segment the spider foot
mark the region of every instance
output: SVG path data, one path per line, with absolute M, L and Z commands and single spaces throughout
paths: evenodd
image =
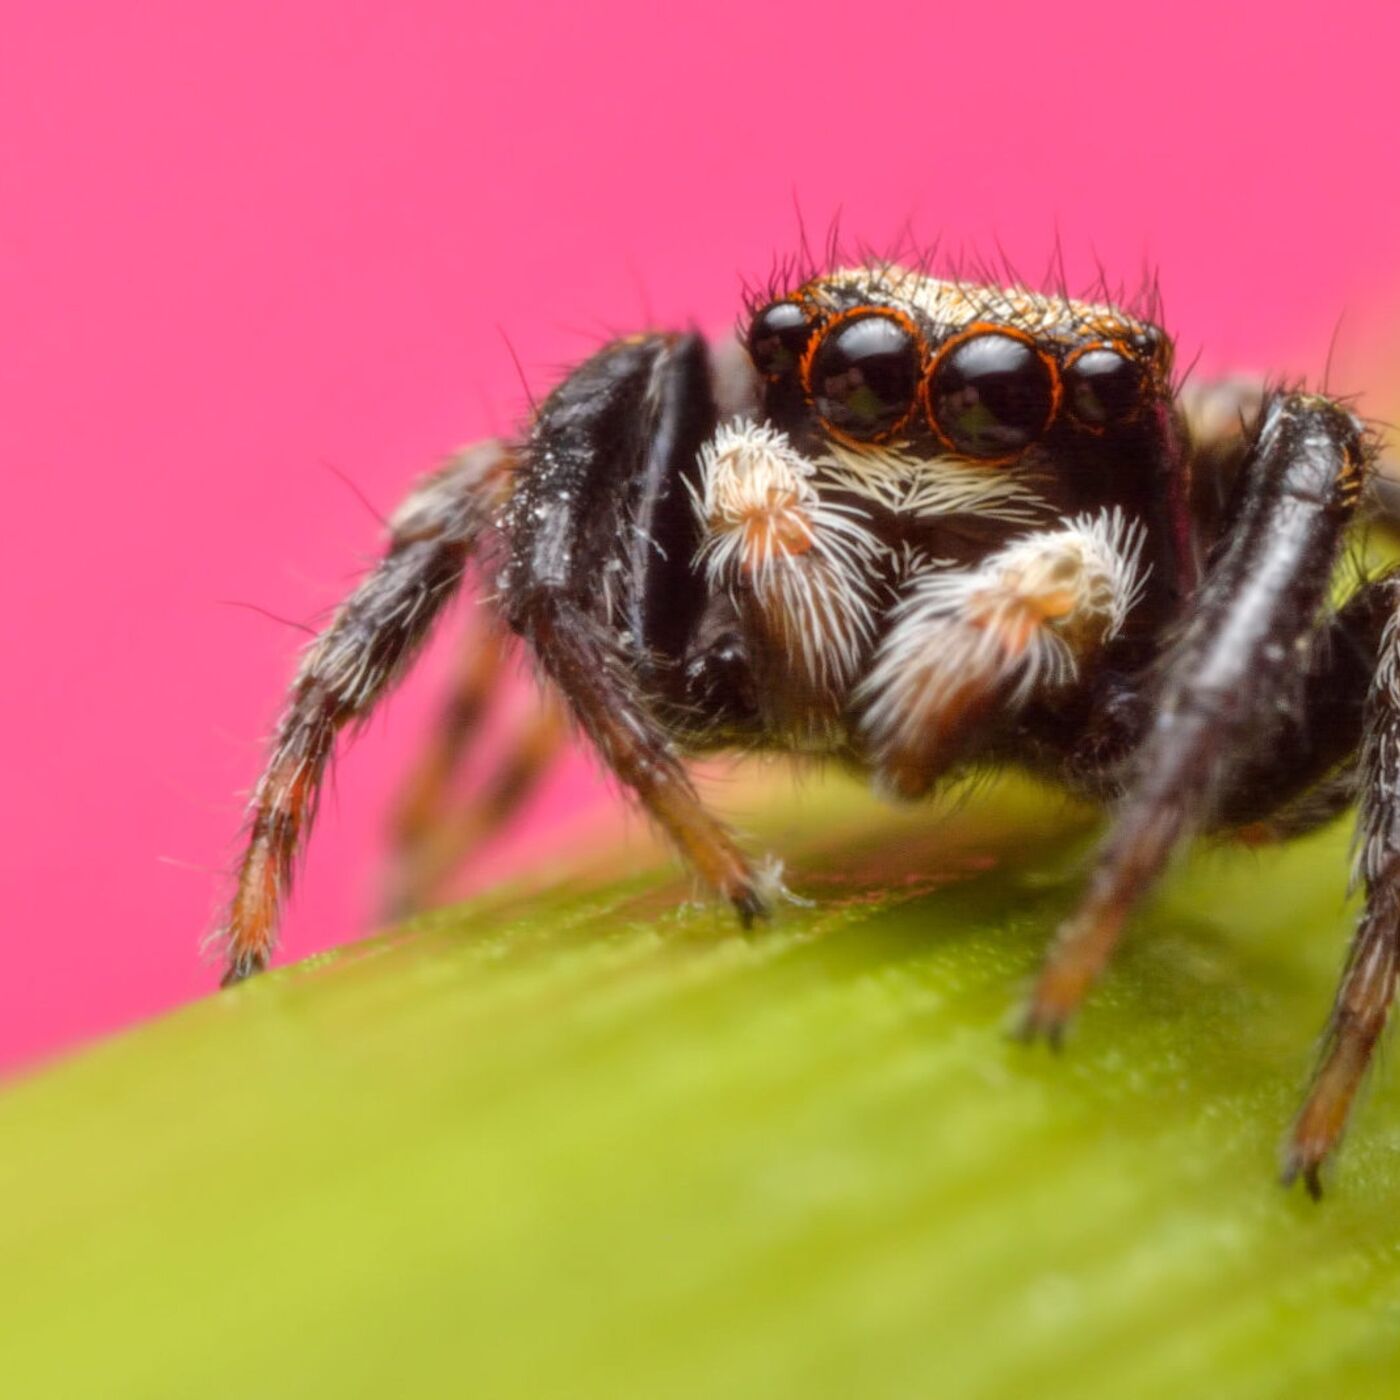
M 1052 1007 L 1038 1000 L 1034 992 L 1030 999 L 1014 1014 L 1009 1032 L 1011 1038 L 1027 1046 L 1041 1040 L 1053 1051 L 1057 1053 L 1063 1049 L 1066 1033 L 1073 1011 Z
M 810 907 L 810 902 L 792 894 L 783 882 L 784 866 L 780 859 L 770 856 L 749 868 L 725 893 L 737 914 L 742 928 L 747 932 L 752 932 L 756 923 L 768 923 L 771 919 L 775 908 L 781 901 Z
M 1080 939 L 1067 937 L 1063 929 L 1038 976 L 1030 994 L 1015 1023 L 1013 1037 L 1027 1043 L 1042 1039 L 1054 1050 L 1062 1048 L 1069 1024 L 1077 1013 L 1097 976 L 1100 961 L 1094 956 L 1085 956 L 1086 946 Z
M 1355 1097 L 1370 1057 L 1372 1041 L 1350 1037 L 1344 1029 L 1334 1039 L 1285 1142 L 1280 1179 L 1285 1188 L 1301 1179 L 1309 1195 L 1316 1201 L 1322 1196 L 1321 1169 L 1341 1141 Z
M 219 988 L 224 989 L 232 987 L 263 971 L 266 966 L 266 957 L 256 954 L 231 956 L 220 979 Z
M 1300 1179 L 1309 1197 L 1314 1201 L 1320 1201 L 1323 1194 L 1320 1172 L 1323 1163 L 1330 1150 L 1330 1145 L 1314 1141 L 1304 1142 L 1299 1140 L 1295 1132 L 1290 1138 L 1286 1147 L 1279 1182 L 1287 1189 Z
M 772 914 L 772 905 L 757 886 L 746 886 L 730 894 L 729 899 L 736 912 L 742 929 L 747 933 L 753 932 L 756 923 L 770 921 Z

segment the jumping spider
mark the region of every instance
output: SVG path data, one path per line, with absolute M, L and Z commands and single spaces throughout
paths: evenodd
M 607 767 L 746 925 L 767 912 L 762 872 L 697 797 L 682 756 L 734 745 L 833 756 L 899 799 L 920 799 L 967 762 L 1018 764 L 1113 812 L 1079 908 L 1059 929 L 1022 1016 L 1024 1035 L 1057 1041 L 1175 849 L 1201 829 L 1288 838 L 1360 801 L 1359 869 L 1367 894 L 1313 1084 L 1286 1143 L 1284 1181 L 1300 1176 L 1314 1195 L 1387 1017 L 1400 956 L 1400 571 L 1365 583 L 1338 609 L 1327 601 L 1344 538 L 1374 476 L 1375 444 L 1348 409 L 1315 394 L 1223 386 L 1177 391 L 1170 340 L 1158 326 L 1109 304 L 952 281 L 884 264 L 832 271 L 752 306 L 738 346 L 713 348 L 695 334 L 645 334 L 612 342 L 573 371 L 538 408 L 522 441 L 470 448 L 418 486 L 393 518 L 387 551 L 306 653 L 251 808 L 249 837 L 222 935 L 228 985 L 263 968 L 338 731 L 364 719 L 412 657 L 474 558 L 494 544 L 494 603 Z M 469 659 L 455 704 L 401 811 L 402 902 L 408 905 L 464 834 L 440 823 L 444 782 L 488 691 L 501 639 Z M 500 812 L 518 798 L 552 742 L 544 723 L 503 766 L 491 800 Z

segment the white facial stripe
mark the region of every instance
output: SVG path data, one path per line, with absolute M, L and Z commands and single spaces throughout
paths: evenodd
M 821 482 L 869 500 L 892 513 L 928 518 L 968 513 L 1014 524 L 1031 524 L 1043 518 L 1050 507 L 1037 492 L 1038 475 L 1006 466 L 990 467 L 947 456 L 922 458 L 894 445 L 859 449 L 832 442 L 813 465 Z

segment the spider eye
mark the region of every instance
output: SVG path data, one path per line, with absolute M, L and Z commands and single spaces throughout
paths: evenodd
M 927 406 L 932 426 L 958 451 L 974 457 L 995 458 L 1015 453 L 1039 437 L 1048 426 L 1055 409 L 1057 388 L 1051 366 L 1032 346 L 1017 338 L 991 331 L 970 336 L 939 357 L 927 386 Z
M 769 379 L 779 378 L 795 370 L 811 333 L 811 327 L 802 306 L 795 301 L 785 300 L 771 303 L 760 311 L 752 322 L 748 336 L 748 348 L 750 356 L 759 373 Z
M 918 386 L 921 354 L 917 333 L 904 317 L 875 311 L 842 319 L 826 334 L 816 349 L 807 368 L 807 387 L 817 412 L 826 424 L 856 440 L 875 441 L 891 433 L 910 413 Z
M 1115 350 L 1107 348 L 1094 348 L 1077 355 L 1065 369 L 1065 385 L 1068 407 L 1075 417 L 1087 426 L 1097 428 L 1124 422 L 1131 418 L 1141 405 L 1144 386 L 1143 373 L 1138 365 Z

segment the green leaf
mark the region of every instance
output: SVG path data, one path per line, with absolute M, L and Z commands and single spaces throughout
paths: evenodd
M 747 813 L 756 842 L 786 856 L 790 884 L 814 900 L 746 939 L 719 910 L 682 906 L 688 887 L 669 861 L 618 876 L 616 860 L 552 888 L 504 891 L 213 997 L 10 1088 L 0 1104 L 3 1194 L 0 1374 L 14 1396 L 1174 1396 L 1391 1395 L 1400 1351 L 1400 1100 L 1384 1081 L 1369 1097 L 1321 1206 L 1275 1184 L 1275 1149 L 1305 1076 L 1348 930 L 1345 824 L 1283 852 L 1199 852 L 1146 913 L 1061 1057 L 1007 1041 L 1004 1019 L 1075 891 L 1087 840 L 1082 815 L 1007 785 L 950 815 L 883 808 L 835 781 Z

